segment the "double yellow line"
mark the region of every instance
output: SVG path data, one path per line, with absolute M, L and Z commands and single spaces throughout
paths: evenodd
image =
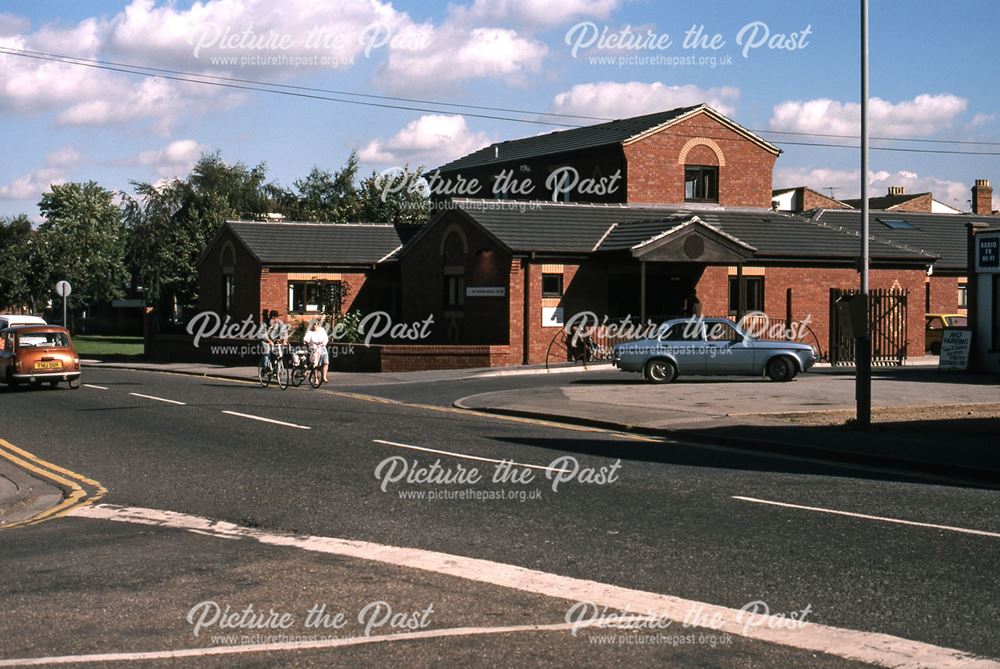
M 50 481 L 63 490 L 65 496 L 58 504 L 31 517 L 8 525 L 0 525 L 0 529 L 9 529 L 31 525 L 65 515 L 74 509 L 94 503 L 107 493 L 107 489 L 97 481 L 47 461 L 0 438 L 0 456 L 17 466 Z

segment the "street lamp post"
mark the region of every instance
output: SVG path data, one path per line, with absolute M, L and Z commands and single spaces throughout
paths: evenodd
M 869 193 L 868 183 L 869 163 L 869 127 L 868 123 L 869 71 L 868 0 L 861 0 L 861 217 L 861 255 L 859 264 L 860 276 L 860 298 L 863 304 L 854 313 L 862 316 L 862 323 L 855 327 L 857 425 L 862 428 L 869 428 L 871 420 L 871 342 L 868 304 L 869 298 Z

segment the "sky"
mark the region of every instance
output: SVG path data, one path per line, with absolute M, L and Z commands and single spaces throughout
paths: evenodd
M 330 91 L 283 90 L 339 99 L 416 108 L 399 109 L 261 92 L 154 77 L 0 53 L 0 216 L 26 213 L 37 219 L 39 197 L 55 182 L 95 180 L 110 189 L 129 191 L 131 182 L 183 177 L 202 153 L 220 151 L 224 160 L 267 164 L 269 178 L 288 186 L 315 167 L 336 170 L 357 149 L 365 173 L 406 165 L 437 166 L 490 143 L 585 124 L 700 103 L 709 104 L 783 149 L 775 168 L 774 187 L 806 185 L 840 198 L 856 197 L 861 189 L 858 150 L 797 144 L 850 144 L 849 140 L 816 135 L 859 135 L 859 2 L 759 0 L 690 3 L 661 0 L 337 0 L 75 1 L 0 2 L 0 48 Z M 932 191 L 938 200 L 967 211 L 973 180 L 987 177 L 1000 188 L 1000 89 L 995 82 L 1000 59 L 993 43 L 1000 12 L 997 1 L 873 0 L 870 21 L 872 136 L 874 146 L 917 151 L 872 151 L 869 180 L 873 195 L 884 194 L 888 186 L 904 186 L 907 192 Z M 492 111 L 454 105 L 500 108 L 514 111 Z

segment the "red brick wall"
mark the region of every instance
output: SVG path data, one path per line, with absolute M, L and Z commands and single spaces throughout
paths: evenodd
M 401 346 L 381 346 L 381 372 L 402 372 L 441 369 L 458 369 L 499 366 L 511 364 L 519 364 L 519 361 L 512 361 L 509 348 L 505 346 L 444 346 L 405 345 Z
M 858 287 L 858 274 L 854 269 L 805 267 L 801 268 L 767 267 L 765 273 L 765 312 L 772 318 L 785 319 L 788 288 L 792 291 L 792 321 L 803 321 L 809 316 L 809 326 L 816 336 L 822 353 L 826 355 L 829 348 L 829 288 L 853 289 Z M 919 269 L 907 270 L 889 270 L 877 269 L 871 271 L 870 286 L 874 289 L 901 288 L 909 291 L 907 319 L 908 354 L 912 356 L 922 355 L 924 350 L 924 271 Z M 705 315 L 723 315 L 728 311 L 728 273 L 725 267 L 707 268 L 697 289 Z M 810 338 L 806 343 L 817 343 Z
M 803 188 L 801 210 L 806 211 L 821 208 L 844 209 L 849 209 L 849 206 L 837 200 L 825 196 L 808 188 Z
M 930 213 L 932 210 L 932 202 L 933 198 L 931 193 L 926 193 L 898 205 L 893 206 L 891 210 L 898 212 L 921 212 Z
M 248 315 L 256 319 L 259 315 L 259 267 L 256 260 L 230 232 L 225 232 L 207 252 L 198 267 L 199 277 L 199 309 L 224 314 L 222 249 L 232 247 L 235 260 L 233 268 L 235 281 L 232 309 L 230 313 L 234 321 L 243 321 Z
M 959 281 L 958 277 L 945 277 L 932 275 L 929 279 L 930 293 L 930 301 L 928 313 L 958 313 L 958 287 Z
M 510 279 L 512 258 L 459 213 L 449 213 L 439 220 L 401 260 L 402 308 L 404 321 L 424 320 L 431 313 L 434 317 L 431 340 L 435 343 L 476 344 L 508 344 L 510 333 L 508 326 L 508 299 L 513 291 L 521 291 Z M 453 224 L 464 233 L 468 247 L 463 263 L 466 287 L 507 287 L 507 297 L 466 297 L 463 313 L 454 319 L 445 317 L 444 276 L 445 260 L 441 253 L 442 241 L 446 234 L 451 234 Z M 448 260 L 449 265 L 459 261 Z
M 771 207 L 773 167 L 777 156 L 705 114 L 699 114 L 693 117 L 624 147 L 627 165 L 627 201 L 631 203 L 684 203 L 684 164 L 677 164 L 681 151 L 691 138 L 706 138 L 716 143 L 722 153 L 725 165 L 719 168 L 719 205 L 767 208 Z M 718 165 L 714 151 L 703 145 L 697 145 L 689 151 L 684 163 L 689 164 Z

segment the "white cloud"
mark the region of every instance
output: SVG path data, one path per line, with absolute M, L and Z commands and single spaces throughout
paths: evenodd
M 13 180 L 8 184 L 0 185 L 0 199 L 27 200 L 36 200 L 54 184 L 60 184 L 65 182 L 64 175 L 60 169 L 55 167 L 43 167 Z
M 672 86 L 657 82 L 648 83 L 636 82 L 613 82 L 608 81 L 574 85 L 570 90 L 556 94 L 551 108 L 552 112 L 611 118 L 621 118 L 706 103 L 721 113 L 731 115 L 734 111 L 733 105 L 739 96 L 739 89 L 734 87 L 703 88 L 693 85 Z
M 432 168 L 488 145 L 492 140 L 484 133 L 471 131 L 462 116 L 433 114 L 423 116 L 409 123 L 388 139 L 374 139 L 359 151 L 359 158 L 365 162 L 386 165 L 396 165 L 409 164 L 413 166 L 423 165 Z
M 966 99 L 950 94 L 921 94 L 910 100 L 893 103 L 877 98 L 870 99 L 869 112 L 872 134 L 897 137 L 920 136 L 929 135 L 951 126 L 969 105 Z M 860 104 L 852 102 L 845 103 L 824 98 L 805 101 L 786 101 L 774 106 L 770 123 L 771 130 L 852 135 L 857 136 L 860 132 Z
M 45 161 L 46 167 L 67 167 L 78 164 L 81 159 L 79 152 L 72 146 L 65 146 L 47 155 Z
M 135 156 L 130 162 L 152 168 L 162 181 L 177 178 L 184 178 L 207 148 L 192 139 L 176 140 L 162 148 L 144 151 Z
M 509 84 L 520 85 L 524 83 L 528 74 L 540 71 L 543 60 L 549 49 L 539 41 L 523 37 L 514 30 L 497 28 L 468 28 L 447 24 L 433 31 L 421 44 L 408 43 L 396 48 L 390 48 L 387 59 L 379 69 L 380 83 L 390 90 L 397 92 L 420 92 L 448 90 L 463 82 L 483 78 L 500 79 Z
M 969 127 L 978 127 L 993 122 L 996 118 L 996 114 L 976 113 L 969 123 Z
M 927 192 L 931 192 L 936 200 L 953 207 L 963 210 L 969 210 L 971 184 L 930 176 L 923 176 L 911 171 L 903 170 L 892 172 L 883 170 L 869 172 L 869 197 L 884 196 L 890 186 L 903 186 L 906 192 L 911 194 Z M 834 196 L 838 199 L 860 198 L 860 169 L 844 170 L 821 168 L 798 167 L 800 168 L 776 168 L 774 178 L 774 183 L 776 188 L 808 186 L 826 195 L 830 194 L 829 188 L 834 187 Z
M 454 6 L 450 8 L 451 19 L 457 22 L 478 24 L 502 22 L 511 22 L 525 27 L 538 26 L 548 27 L 584 17 L 606 18 L 621 4 L 619 0 L 562 0 L 558 2 L 541 2 L 537 0 L 475 0 L 470 6 Z
M 26 31 L 30 28 L 30 21 L 23 17 L 7 13 L 0 13 L 0 37 L 6 37 L 13 36 Z

